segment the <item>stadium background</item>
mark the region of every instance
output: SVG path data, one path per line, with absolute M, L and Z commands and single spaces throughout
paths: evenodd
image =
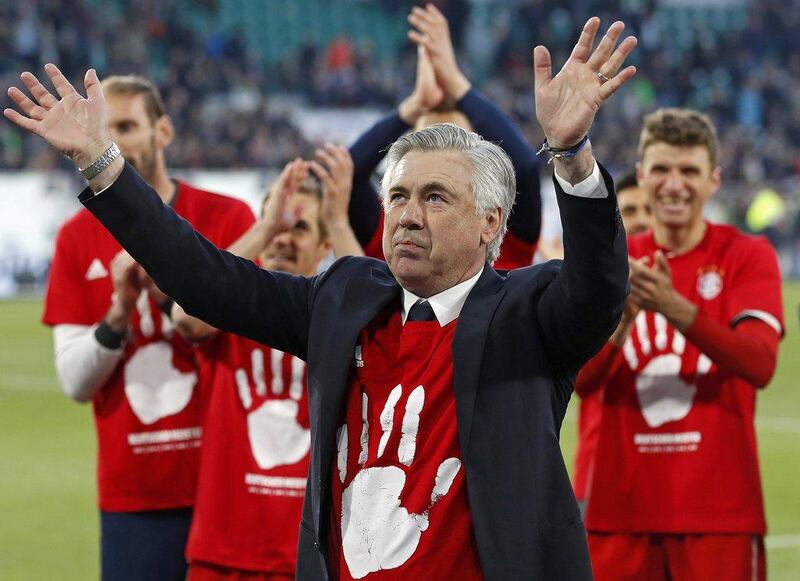
M 800 478 L 796 450 L 800 440 L 800 342 L 797 322 L 800 294 L 800 262 L 800 2 L 769 0 L 450 0 L 437 2 L 448 16 L 462 67 L 476 84 L 519 122 L 532 144 L 542 140 L 533 114 L 531 48 L 539 42 L 551 48 L 557 66 L 564 60 L 581 24 L 594 13 L 607 23 L 621 18 L 641 40 L 634 59 L 640 75 L 605 107 L 594 130 L 596 155 L 616 173 L 632 167 L 642 115 L 658 106 L 687 105 L 708 112 L 721 131 L 724 186 L 709 210 L 713 217 L 768 236 L 780 251 L 784 276 L 787 331 L 774 381 L 759 397 L 758 432 L 770 532 L 767 542 L 770 579 L 800 579 Z M 394 107 L 413 87 L 415 52 L 405 38 L 408 0 L 139 0 L 39 0 L 22 4 L 0 0 L 0 84 L 7 89 L 22 70 L 40 70 L 45 61 L 57 62 L 75 83 L 90 65 L 103 74 L 138 72 L 154 79 L 161 88 L 177 129 L 177 140 L 168 150 L 169 166 L 199 185 L 256 202 L 263 188 L 287 160 L 310 153 L 322 139 L 347 143 L 382 113 Z M 0 384 L 0 579 L 89 579 L 97 577 L 97 520 L 95 502 L 93 425 L 89 408 L 72 404 L 59 392 L 53 372 L 50 331 L 38 324 L 54 229 L 78 207 L 73 196 L 81 186 L 68 163 L 35 138 L 25 136 L 8 122 L 0 122 L 0 297 Z M 571 462 L 576 424 L 572 409 L 562 432 L 565 455 Z M 544 232 L 549 237 L 559 230 L 546 197 Z

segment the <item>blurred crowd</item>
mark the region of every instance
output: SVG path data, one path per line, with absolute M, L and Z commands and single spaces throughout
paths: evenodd
M 782 198 L 783 210 L 767 225 L 774 240 L 784 246 L 800 238 L 800 193 L 800 3 L 772 0 L 712 2 L 702 19 L 702 0 L 687 8 L 669 10 L 657 0 L 569 0 L 559 3 L 542 0 L 438 0 L 449 20 L 462 65 L 478 86 L 519 121 L 532 144 L 542 140 L 533 113 L 531 54 L 533 43 L 550 46 L 555 63 L 562 63 L 578 29 L 590 14 L 598 14 L 605 23 L 620 18 L 640 40 L 635 59 L 640 74 L 602 114 L 594 131 L 596 154 L 615 172 L 626 171 L 636 156 L 635 148 L 643 114 L 661 106 L 690 106 L 707 112 L 720 130 L 725 187 L 721 197 L 728 219 L 747 229 L 747 212 L 755 195 L 768 186 Z M 340 35 L 322 44 L 309 35 L 279 59 L 268 59 L 239 32 L 223 32 L 220 26 L 194 27 L 181 1 L 101 2 L 89 0 L 38 0 L 32 3 L 0 3 L 0 79 L 7 88 L 18 70 L 38 68 L 52 60 L 76 80 L 90 64 L 102 74 L 136 72 L 157 80 L 176 126 L 178 138 L 168 151 L 171 167 L 204 168 L 277 167 L 298 155 L 307 155 L 313 145 L 292 122 L 292 110 L 298 107 L 333 107 L 390 109 L 411 91 L 416 56 L 410 42 L 397 41 L 397 49 L 388 58 L 374 53 L 374 44 Z M 0 125 L 0 169 L 47 169 L 63 163 L 38 140 L 25 137 L 7 122 Z M 411 1 L 377 2 L 389 18 L 404 19 Z M 221 6 L 214 0 L 191 3 L 194 9 L 213 15 Z M 344 12 L 367 2 L 335 0 Z

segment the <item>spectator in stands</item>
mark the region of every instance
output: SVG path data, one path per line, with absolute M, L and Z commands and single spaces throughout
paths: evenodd
M 594 384 L 604 386 L 600 434 L 587 489 L 587 528 L 594 572 L 598 581 L 615 580 L 719 579 L 748 581 L 767 578 L 763 538 L 766 532 L 754 424 L 756 392 L 767 385 L 775 369 L 778 343 L 783 333 L 780 274 L 776 254 L 766 239 L 747 236 L 732 227 L 704 221 L 703 207 L 720 186 L 719 142 L 709 117 L 688 109 L 660 109 L 646 117 L 639 144 L 638 182 L 647 192 L 653 212 L 653 230 L 629 239 L 632 291 L 621 324 L 597 359 L 613 356 L 605 380 Z

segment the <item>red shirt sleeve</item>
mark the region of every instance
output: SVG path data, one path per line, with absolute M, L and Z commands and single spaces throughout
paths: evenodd
M 500 257 L 493 266 L 499 270 L 510 270 L 529 266 L 533 263 L 533 259 L 536 249 L 536 244 L 532 244 L 524 241 L 518 238 L 511 232 L 507 232 L 502 243 Z
M 741 378 L 757 387 L 765 387 L 772 377 L 776 367 L 778 343 L 780 338 L 776 330 L 762 320 L 754 318 L 745 318 L 734 328 L 729 328 L 714 321 L 702 311 L 698 311 L 697 317 L 685 333 L 686 338 L 710 358 L 722 371 Z
M 382 241 L 384 226 L 384 214 L 381 210 L 379 217 L 379 221 L 371 239 L 363 248 L 365 255 L 380 260 L 385 260 L 382 245 Z
M 44 324 L 52 326 L 59 324 L 77 324 L 90 325 L 96 323 L 89 308 L 89 302 L 86 298 L 86 284 L 85 273 L 80 264 L 80 258 L 77 253 L 79 246 L 70 235 L 71 229 L 62 227 L 59 231 L 56 238 L 54 255 L 51 264 L 42 320 Z
M 732 250 L 739 259 L 735 268 L 726 284 L 729 290 L 728 299 L 732 315 L 731 326 L 735 325 L 744 319 L 751 318 L 759 319 L 774 329 L 779 336 L 784 334 L 781 290 L 782 284 L 777 255 L 773 248 L 764 237 L 748 238 L 743 239 L 746 243 Z
M 577 377 L 575 387 L 575 392 L 582 398 L 587 396 L 594 392 L 603 385 L 605 381 L 610 375 L 620 349 L 608 341 L 602 349 L 582 368 Z

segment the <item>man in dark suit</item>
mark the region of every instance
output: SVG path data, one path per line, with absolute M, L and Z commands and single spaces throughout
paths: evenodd
M 307 360 L 312 452 L 299 544 L 298 579 L 383 578 L 591 579 L 584 530 L 559 449 L 558 434 L 577 370 L 603 344 L 619 320 L 627 288 L 627 254 L 612 181 L 594 160 L 586 135 L 601 104 L 635 73 L 633 66 L 619 70 L 636 43 L 631 36 L 615 47 L 624 25 L 615 22 L 593 51 L 599 19 L 591 18 L 561 72 L 552 78 L 549 52 L 542 46 L 534 51 L 537 115 L 547 138 L 545 148 L 555 163 L 555 181 L 564 229 L 565 260 L 500 275 L 492 269 L 514 199 L 514 171 L 508 157 L 498 147 L 453 126 L 438 125 L 402 138 L 390 149 L 383 187 L 386 222 L 383 242 L 387 263 L 365 258 L 343 258 L 320 276 L 307 278 L 263 270 L 208 243 L 172 212 L 109 145 L 103 102 L 94 71 L 86 73 L 87 100 L 81 97 L 52 64 L 45 67 L 62 100 L 57 100 L 28 72 L 21 77 L 38 104 L 13 87 L 8 93 L 26 115 L 7 109 L 5 115 L 74 159 L 90 183 L 80 199 L 183 309 L 219 328 L 246 336 Z

